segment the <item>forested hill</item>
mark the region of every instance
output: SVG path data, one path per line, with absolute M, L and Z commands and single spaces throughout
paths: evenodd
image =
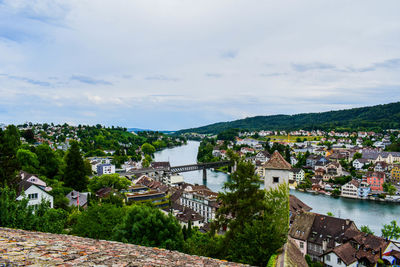
M 388 104 L 343 110 L 315 113 L 307 113 L 292 115 L 283 115 L 261 116 L 252 117 L 228 122 L 222 122 L 196 128 L 186 129 L 177 132 L 180 133 L 191 132 L 202 133 L 218 133 L 231 128 L 254 130 L 299 130 L 297 129 L 311 130 L 315 129 L 326 130 L 334 129 L 339 130 L 368 130 L 391 129 L 400 128 L 400 102 Z

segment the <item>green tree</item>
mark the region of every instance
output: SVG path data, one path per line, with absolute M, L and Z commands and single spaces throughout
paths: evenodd
M 59 170 L 61 165 L 61 160 L 55 152 L 46 144 L 42 144 L 38 146 L 37 145 L 35 152 L 38 158 L 39 162 L 39 173 L 49 178 L 53 178 L 59 174 Z
M 88 182 L 88 178 L 86 175 L 86 171 L 83 159 L 79 149 L 78 142 L 73 141 L 70 148 L 67 152 L 65 159 L 66 166 L 65 168 L 63 180 L 64 180 L 65 186 L 73 188 L 78 191 L 84 191 L 87 187 Z
M 383 237 L 390 240 L 393 239 L 399 239 L 400 237 L 400 226 L 398 226 L 396 221 L 394 220 L 389 223 L 391 224 L 385 224 L 381 230 L 382 236 Z
M 115 240 L 135 244 L 154 247 L 159 247 L 174 250 L 180 250 L 183 246 L 183 236 L 181 228 L 177 220 L 170 213 L 168 216 L 163 214 L 159 209 L 145 205 L 133 205 L 129 210 L 122 223 L 117 226 L 115 230 Z
M 24 131 L 21 134 L 21 136 L 25 138 L 25 140 L 29 143 L 33 143 L 35 141 L 34 136 L 35 138 L 34 133 L 31 129 L 28 129 Z
M 72 234 L 78 235 L 84 237 L 107 240 L 111 240 L 113 236 L 115 226 L 122 221 L 121 220 L 125 215 L 125 209 L 116 206 L 108 203 L 104 204 L 98 205 L 91 205 L 85 210 L 81 212 L 76 215 L 76 223 L 72 225 Z
M 3 186 L 9 185 L 10 186 L 16 186 L 16 181 L 17 177 L 16 174 L 18 170 L 19 172 L 20 166 L 17 157 L 17 151 L 21 144 L 20 141 L 20 136 L 17 128 L 13 125 L 9 125 L 5 131 L 0 130 L 0 185 Z
M 362 225 L 361 228 L 361 232 L 368 234 L 374 235 L 373 234 L 375 233 L 366 225 Z
M 148 143 L 144 143 L 141 147 L 141 150 L 144 154 L 152 156 L 154 153 L 156 151 L 154 146 Z
M 327 212 L 327 215 L 333 217 L 335 215 L 331 212 Z
M 31 173 L 36 173 L 38 169 L 39 165 L 39 163 L 37 155 L 29 150 L 24 149 L 20 148 L 17 152 L 17 157 L 19 164 L 24 171 Z

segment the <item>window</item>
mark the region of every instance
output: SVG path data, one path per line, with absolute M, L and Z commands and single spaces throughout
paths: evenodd
M 342 262 L 342 261 L 339 257 L 337 260 L 337 264 L 339 264 L 339 266 Z
M 300 242 L 300 249 L 303 249 L 304 247 L 304 242 Z
M 279 177 L 273 177 L 273 183 L 279 183 Z
M 330 260 L 330 255 L 326 255 L 325 257 L 326 261 L 330 261 L 331 259 Z
M 32 200 L 37 199 L 38 199 L 38 193 L 32 193 L 34 194 L 29 194 L 28 197 L 28 199 Z

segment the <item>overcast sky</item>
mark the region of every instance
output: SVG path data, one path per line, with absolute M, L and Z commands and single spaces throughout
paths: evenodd
M 175 130 L 258 115 L 289 114 L 324 111 L 400 101 L 400 1 L 337 0 L 333 1 L 200 0 L 123 0 L 92 0 L 38 1 L 0 0 L 0 123 L 21 123 L 26 121 L 80 124 L 100 124 L 154 129 Z

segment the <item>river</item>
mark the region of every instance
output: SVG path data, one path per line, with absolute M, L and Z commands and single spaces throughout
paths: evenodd
M 290 192 L 311 207 L 313 212 L 324 214 L 331 211 L 336 217 L 352 219 L 359 228 L 363 225 L 368 225 L 376 235 L 380 235 L 383 224 L 387 224 L 394 220 L 400 223 L 400 204 L 383 203 L 364 200 L 358 200 L 341 198 L 337 198 L 321 195 L 315 195 L 294 190 Z M 171 166 L 183 165 L 197 163 L 197 153 L 200 142 L 194 141 L 188 141 L 187 145 L 164 150 L 155 153 L 155 161 L 170 161 Z M 222 185 L 228 180 L 228 175 L 223 173 L 207 170 L 207 180 L 205 184 L 212 190 L 217 192 L 222 190 Z M 182 173 L 186 182 L 194 184 L 203 184 L 202 171 L 194 171 Z

